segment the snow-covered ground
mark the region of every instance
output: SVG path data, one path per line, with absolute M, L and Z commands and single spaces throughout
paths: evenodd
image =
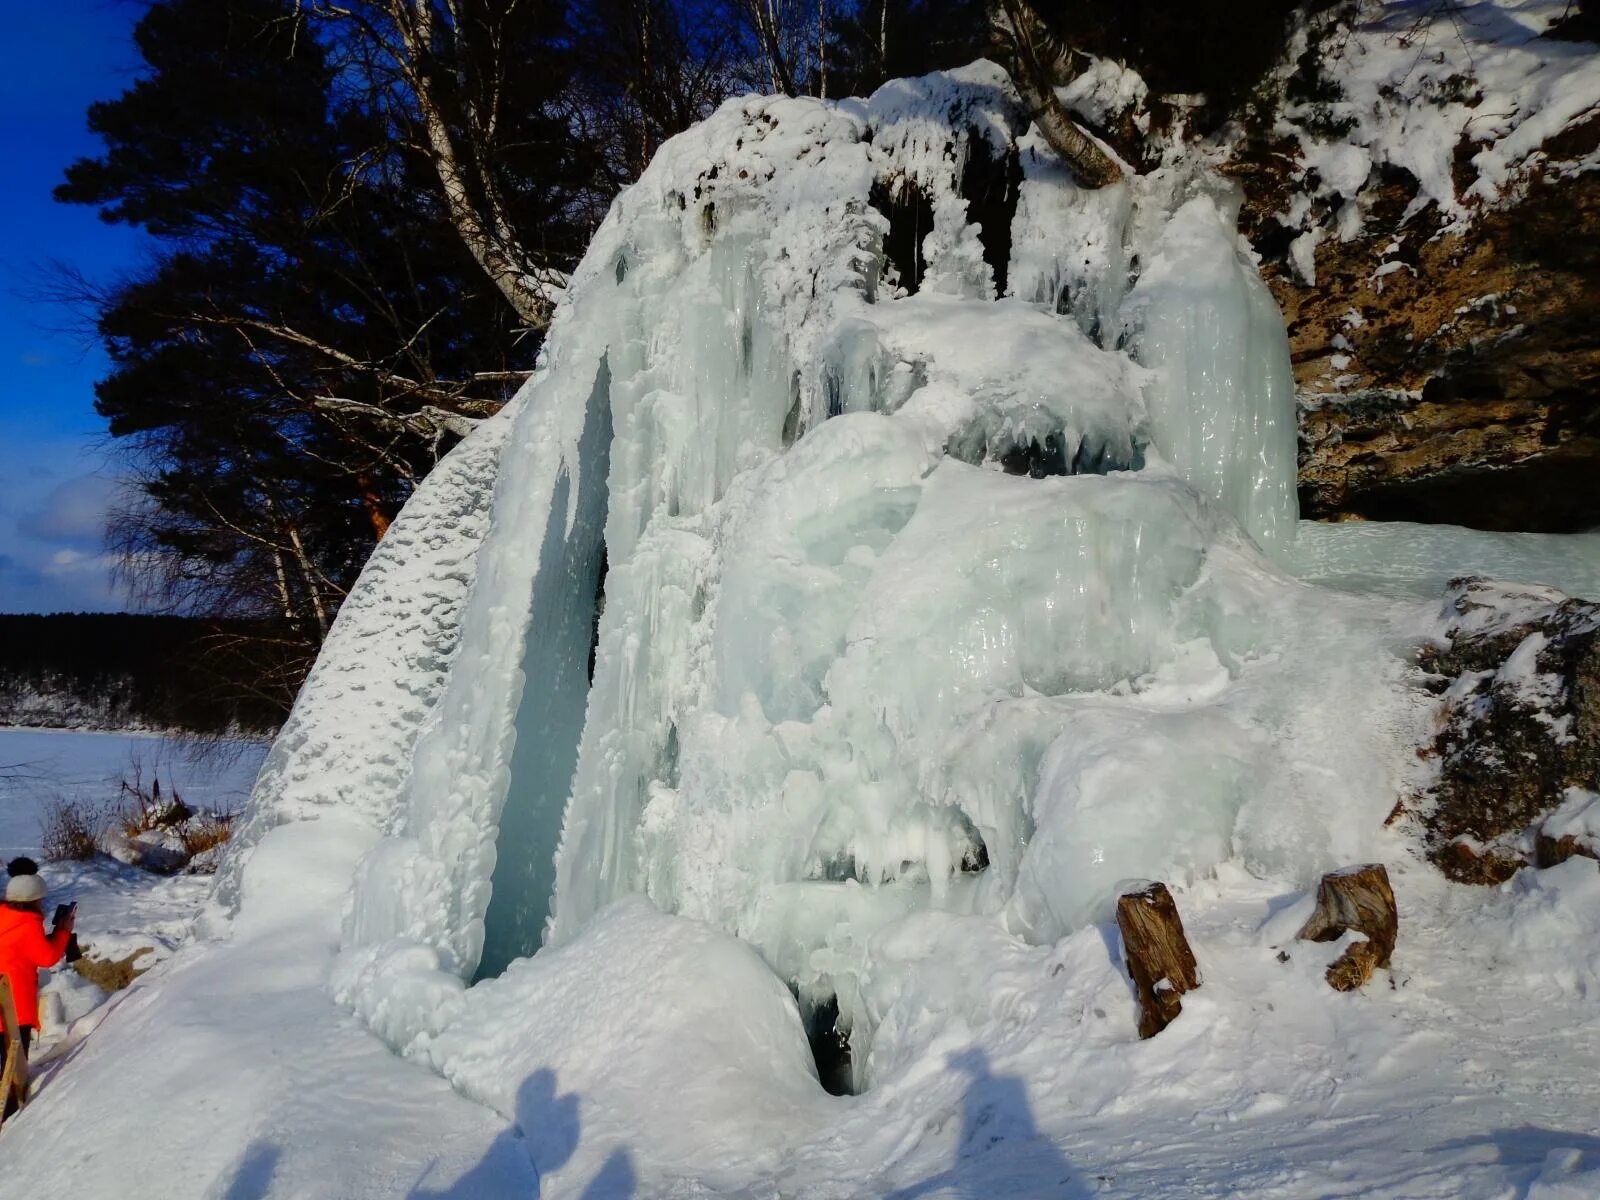
M 978 64 L 846 102 L 745 98 L 669 144 L 609 216 L 561 302 L 537 375 L 510 409 L 461 445 L 418 490 L 353 592 L 264 770 L 194 941 L 141 980 L 45 1078 L 36 1102 L 3 1135 L 6 1181 L 33 1195 L 280 1197 L 1219 1197 L 1568 1200 L 1600 1191 L 1600 869 L 1582 857 L 1487 889 L 1449 884 L 1385 818 L 1430 778 L 1418 755 L 1439 716 L 1414 652 L 1441 635 L 1441 583 L 1475 570 L 1590 594 L 1600 574 L 1593 537 L 1527 539 L 1441 528 L 1308 528 L 1295 521 L 1293 399 L 1284 326 L 1232 226 L 1237 197 L 1201 161 L 1182 160 L 1093 194 L 1079 189 L 1029 132 L 1002 74 Z M 1365 861 L 1387 863 L 1401 907 L 1395 962 L 1359 993 L 1332 992 L 1322 974 L 1341 946 L 1297 942 L 1320 872 Z M 1172 1026 L 1142 1042 L 1110 906 L 1130 878 L 1170 883 L 1203 975 Z M 933 211 L 919 292 L 886 270 L 875 182 L 923 188 Z M 1023 190 L 1006 240 L 969 222 L 960 173 L 983 144 L 1020 151 Z M 807 1033 L 847 1037 L 855 1096 L 822 1090 Z M 992 257 L 1005 245 L 1014 295 L 996 299 Z
M 87 812 L 108 811 L 118 804 L 121 781 L 140 778 L 147 789 L 158 778 L 168 796 L 175 790 L 188 804 L 220 812 L 238 811 L 246 801 L 266 747 L 244 742 L 210 747 L 209 756 L 195 757 L 180 745 L 151 734 L 0 728 L 0 863 L 22 854 L 42 861 L 41 834 L 50 809 L 60 803 L 80 804 Z M 96 959 L 122 960 L 136 954 L 138 967 L 150 969 L 166 959 L 185 941 L 212 883 L 204 875 L 159 876 L 102 856 L 88 862 L 40 862 L 49 890 L 49 904 L 78 903 L 80 943 Z M 44 986 L 38 1062 L 46 1065 L 80 1039 L 100 1020 L 105 995 L 64 968 L 51 973 Z

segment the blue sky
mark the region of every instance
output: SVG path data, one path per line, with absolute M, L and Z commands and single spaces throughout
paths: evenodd
M 89 102 L 118 95 L 131 82 L 138 60 L 130 35 L 141 7 L 121 0 L 45 0 L 8 9 L 6 37 L 0 39 L 0 612 L 114 610 L 127 607 L 111 582 L 102 540 L 104 513 L 117 492 L 117 467 L 93 404 L 93 382 L 107 370 L 103 354 L 72 326 L 75 316 L 38 299 L 39 278 L 51 259 L 70 263 L 98 281 L 111 278 L 137 265 L 148 251 L 137 231 L 101 223 L 94 209 L 56 204 L 50 194 L 67 164 L 100 148 L 84 127 Z

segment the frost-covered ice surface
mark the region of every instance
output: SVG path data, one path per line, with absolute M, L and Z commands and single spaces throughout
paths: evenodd
M 494 469 L 511 415 L 509 409 L 479 427 L 435 467 L 363 568 L 362 585 L 346 600 L 326 643 L 326 655 L 313 669 L 263 766 L 245 819 L 235 833 L 233 851 L 218 877 L 217 904 L 225 913 L 237 905 L 237 876 L 249 847 L 276 825 L 313 818 L 328 807 L 356 813 L 378 830 L 393 820 L 409 754 L 417 732 L 436 699 L 454 650 L 459 614 L 471 578 L 470 565 L 484 532 Z
M 147 1069 L 177 1088 L 191 1023 L 211 1031 L 215 1068 L 239 1075 L 196 1176 L 280 1196 L 405 1194 L 417 1164 L 438 1158 L 460 1197 L 530 1193 L 552 1196 L 1560 1196 L 1596 1190 L 1600 874 L 1587 859 L 1480 892 L 1440 880 L 1383 821 L 1417 775 L 1435 711 L 1407 657 L 1435 628 L 1442 580 L 1477 569 L 1575 588 L 1596 577 L 1592 540 L 1491 539 L 1455 531 L 1327 532 L 1295 522 L 1293 396 L 1283 325 L 1232 226 L 1237 198 L 1200 164 L 1183 160 L 1098 194 L 1078 189 L 1025 127 L 1002 74 L 983 65 L 890 86 L 868 101 L 739 100 L 672 143 L 615 206 L 565 293 L 536 374 L 511 414 L 463 446 L 418 492 L 350 601 L 268 767 L 206 928 L 222 940 L 186 951 L 110 1019 L 16 1128 L 55 1129 L 84 1112 L 104 1160 L 132 1135 L 109 1115 Z M 1370 859 L 1390 864 L 1403 912 L 1395 969 L 1360 995 L 1335 995 L 1320 976 L 1339 947 L 1294 944 L 1319 871 Z M 1173 1027 L 1141 1043 L 1109 913 L 1124 882 L 1152 876 L 1173 886 L 1205 977 Z M 967 180 L 1015 151 L 1022 182 L 1010 221 L 967 204 Z M 823 1093 L 806 1036 L 847 1036 L 856 1097 Z M 931 216 L 914 261 L 884 262 L 906 207 Z M 204 1007 L 205 990 L 268 978 L 234 1017 Z M 18 1179 L 47 1183 L 58 1141 L 27 1144 Z M 303 1026 L 312 1061 L 271 1065 L 275 1039 Z M 168 1152 L 199 1135 L 163 1127 Z M 75 1102 L 69 1077 L 99 1090 Z
M 1566 535 L 1487 532 L 1454 526 L 1388 522 L 1355 522 L 1337 524 L 1303 521 L 1283 565 L 1300 579 L 1350 590 L 1437 598 L 1452 578 L 1469 572 L 1529 584 L 1543 584 L 1586 599 L 1600 598 L 1600 532 Z

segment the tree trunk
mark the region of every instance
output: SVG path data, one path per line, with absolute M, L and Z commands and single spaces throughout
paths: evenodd
M 1120 896 L 1116 912 L 1126 966 L 1136 988 L 1140 1007 L 1139 1036 L 1144 1040 L 1156 1035 L 1181 1013 L 1180 995 L 1201 985 L 1197 965 L 1171 894 L 1163 883 L 1155 882 L 1138 891 Z
M 469 253 L 529 328 L 545 329 L 554 305 L 540 284 L 541 272 L 516 239 L 506 213 L 500 210 L 492 180 L 473 156 L 473 147 L 458 147 L 442 105 L 433 75 L 439 56 L 434 45 L 436 34 L 431 0 L 397 0 L 389 0 L 391 18 L 400 35 L 406 58 L 404 70 L 415 97 L 450 218 Z M 477 190 L 469 185 L 468 170 L 477 165 Z
M 1063 77 L 1070 78 L 1071 47 L 1053 35 L 1027 0 L 990 0 L 989 17 L 992 44 L 1008 71 L 1028 114 L 1052 149 L 1063 158 L 1081 184 L 1097 189 L 1121 180 L 1122 168 L 1072 120 L 1053 89 Z

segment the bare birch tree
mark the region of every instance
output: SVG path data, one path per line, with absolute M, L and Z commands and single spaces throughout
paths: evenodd
M 1077 52 L 1049 28 L 1029 0 L 991 0 L 989 8 L 992 47 L 999 61 L 1005 66 L 1029 115 L 1050 147 L 1064 159 L 1080 182 L 1095 189 L 1121 180 L 1123 173 L 1117 162 L 1073 120 L 1054 90 L 1075 77 Z

